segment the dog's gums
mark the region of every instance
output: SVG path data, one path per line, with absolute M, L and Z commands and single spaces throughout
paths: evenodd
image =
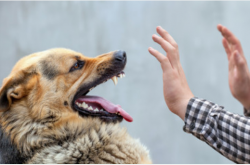
M 104 120 L 107 121 L 122 121 L 123 117 L 127 122 L 132 122 L 133 120 L 131 116 L 125 111 L 122 109 L 120 105 L 115 105 L 101 97 L 95 96 L 87 96 L 85 95 L 89 92 L 99 84 L 97 84 L 89 89 L 88 91 L 81 96 L 76 98 L 74 104 L 74 108 L 78 111 L 80 115 L 87 116 L 94 116 L 99 117 Z M 122 71 L 117 74 L 117 75 L 107 79 L 100 83 L 101 84 L 105 82 L 110 79 L 114 82 L 115 86 L 116 85 L 118 81 L 117 77 L 121 78 L 125 77 L 125 73 Z

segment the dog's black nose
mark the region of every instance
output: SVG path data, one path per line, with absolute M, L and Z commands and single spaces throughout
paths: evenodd
M 126 61 L 126 52 L 121 50 L 117 51 L 114 53 L 114 56 L 115 60 L 123 62 Z

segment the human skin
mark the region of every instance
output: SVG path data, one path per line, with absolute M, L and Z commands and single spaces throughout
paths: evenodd
M 232 94 L 246 109 L 250 109 L 250 76 L 248 67 L 247 62 L 244 56 L 243 50 L 240 42 L 233 33 L 224 26 L 223 26 L 219 24 L 217 28 L 221 33 L 223 37 L 222 42 L 226 52 L 228 58 L 229 70 L 228 74 L 229 73 L 228 77 L 230 90 Z
M 191 91 L 189 87 L 183 70 L 180 61 L 178 47 L 177 43 L 175 41 L 168 32 L 163 29 L 162 27 L 158 26 L 156 29 L 157 33 L 161 36 L 158 36 L 154 34 L 151 38 L 163 48 L 167 55 L 164 55 L 159 52 L 151 47 L 148 48 L 148 50 L 160 63 L 162 68 L 163 74 L 163 90 L 165 101 L 168 107 L 173 113 L 177 115 L 183 120 L 184 120 L 186 111 L 186 108 L 189 101 L 194 96 Z
M 148 50 L 160 63 L 162 68 L 163 74 L 163 90 L 165 101 L 170 111 L 179 116 L 183 121 L 185 118 L 186 109 L 189 101 L 194 96 L 188 85 L 185 75 L 180 62 L 178 46 L 177 44 L 170 34 L 165 30 L 159 26 L 155 29 L 160 36 L 154 34 L 152 37 L 153 40 L 161 46 L 166 53 L 166 55 L 164 55 L 150 46 Z M 229 65 L 229 84 L 231 92 L 234 97 L 241 102 L 244 107 L 248 109 L 250 108 L 250 76 L 246 60 L 244 56 L 242 48 L 239 40 L 225 27 L 219 24 L 217 27 L 221 33 L 223 37 L 222 43 L 224 47 L 227 54 Z

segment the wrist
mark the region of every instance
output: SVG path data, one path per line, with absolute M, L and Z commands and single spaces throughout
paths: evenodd
M 190 99 L 194 97 L 195 96 L 191 95 L 190 96 L 183 98 L 177 99 L 179 100 L 173 103 L 172 101 L 172 104 L 168 104 L 169 109 L 175 114 L 178 116 L 184 121 L 186 113 L 188 102 L 189 104 Z
M 242 103 L 243 107 L 248 110 L 250 110 L 250 103 L 249 105 L 250 101 L 250 100 L 248 101 L 245 102 L 247 103 Z
M 177 116 L 178 115 L 184 122 L 186 113 L 187 109 L 187 106 L 191 98 L 193 98 L 193 96 L 188 98 L 187 98 L 182 101 L 182 106 L 178 112 Z
M 247 83 L 248 81 L 247 85 L 248 84 L 246 88 L 244 89 L 246 90 L 245 95 L 242 100 L 244 101 L 242 102 L 241 102 L 245 109 L 246 108 L 248 111 L 250 108 L 250 85 L 249 87 L 250 79 L 250 75 L 248 71 L 248 77 L 247 75 L 248 79 Z
M 243 99 L 238 99 L 239 102 L 243 105 L 245 109 L 250 109 L 250 91 L 249 91 L 246 96 L 243 97 Z

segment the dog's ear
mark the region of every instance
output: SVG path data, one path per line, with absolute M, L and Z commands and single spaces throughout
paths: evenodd
M 32 81 L 31 76 L 33 74 L 26 74 L 18 72 L 20 73 L 15 75 L 16 76 L 11 76 L 4 79 L 2 87 L 0 89 L 0 111 L 5 111 L 9 109 L 14 100 L 19 100 L 26 96 L 29 91 L 32 85 L 31 86 L 31 81 L 33 85 L 36 82 Z M 16 78 L 13 78 L 14 77 Z
M 10 93 L 12 93 L 13 89 L 10 89 L 10 85 L 8 85 L 12 82 L 11 81 L 9 77 L 7 78 L 5 78 L 3 82 L 3 84 L 0 90 L 0 111 L 4 111 L 8 109 L 9 109 L 10 106 L 12 102 L 12 100 L 10 96 Z

